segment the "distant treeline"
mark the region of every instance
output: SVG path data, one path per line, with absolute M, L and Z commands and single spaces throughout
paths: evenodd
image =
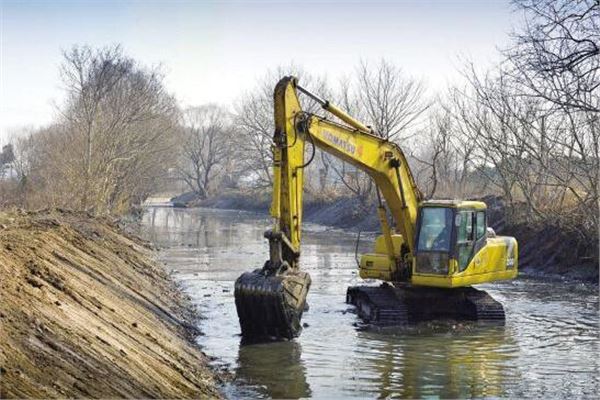
M 273 131 L 273 87 L 283 75 L 296 75 L 305 87 L 334 102 L 360 120 L 373 127 L 377 134 L 404 147 L 419 184 L 426 197 L 480 197 L 487 194 L 500 195 L 506 200 L 506 219 L 509 223 L 553 227 L 576 238 L 584 252 L 597 250 L 599 219 L 600 152 L 600 5 L 596 0 L 572 1 L 514 1 L 515 10 L 524 16 L 521 28 L 511 35 L 511 43 L 502 51 L 502 62 L 483 72 L 467 61 L 462 69 L 464 81 L 435 94 L 424 82 L 406 75 L 400 67 L 384 60 L 374 64 L 359 61 L 353 75 L 332 81 L 292 65 L 268 71 L 253 89 L 228 107 L 211 104 L 182 109 L 165 88 L 161 71 L 144 66 L 124 54 L 119 46 L 97 49 L 79 45 L 64 53 L 61 74 L 67 97 L 53 125 L 20 136 L 4 147 L 0 157 L 3 176 L 0 187 L 0 204 L 36 208 L 54 206 L 74 208 L 96 213 L 125 213 L 153 192 L 179 189 L 192 190 L 202 199 L 229 189 L 267 191 L 271 183 L 271 143 Z M 320 151 L 308 169 L 307 192 L 328 199 L 352 195 L 365 205 L 372 203 L 375 191 L 372 181 L 363 173 Z M 301 101 L 308 112 L 322 113 L 318 106 L 307 99 Z

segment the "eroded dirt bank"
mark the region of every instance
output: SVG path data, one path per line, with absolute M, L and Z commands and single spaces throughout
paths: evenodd
M 163 269 L 152 260 L 152 252 L 141 240 L 121 233 L 117 226 L 107 220 L 93 220 L 82 214 L 60 211 L 30 213 L 16 212 L 0 213 L 0 359 L 1 367 L 0 394 L 2 398 L 96 397 L 109 398 L 120 397 L 149 398 L 217 397 L 215 378 L 206 366 L 206 356 L 190 342 L 190 323 L 194 317 L 186 308 L 186 301 L 169 280 Z

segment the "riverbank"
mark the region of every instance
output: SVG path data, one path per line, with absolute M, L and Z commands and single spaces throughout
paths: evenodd
M 124 233 L 115 223 L 106 219 L 94 219 L 85 214 L 64 211 L 21 212 L 0 212 L 0 319 L 2 326 L 0 333 L 0 398 L 178 398 L 219 397 L 216 387 L 217 379 L 207 365 L 207 358 L 192 341 L 198 333 L 193 326 L 198 317 L 192 310 L 188 299 L 178 290 L 160 265 L 153 260 L 153 249 L 139 238 Z
M 520 274 L 546 280 L 582 282 L 598 284 L 599 276 L 598 256 L 597 251 L 585 251 L 573 235 L 563 234 L 559 228 L 549 226 L 536 228 L 522 224 L 508 225 L 504 217 L 504 205 L 501 199 L 491 196 L 482 199 L 488 204 L 488 223 L 498 234 L 516 237 L 520 245 Z M 342 197 L 329 200 L 315 199 L 307 195 L 304 202 L 304 221 L 351 231 L 369 231 L 374 232 L 380 229 L 374 204 L 363 205 L 356 198 Z M 233 191 L 201 201 L 194 200 L 189 194 L 172 198 L 174 206 L 191 207 L 204 207 L 220 209 L 232 209 L 263 213 L 268 213 L 271 198 L 269 193 L 246 193 Z
M 374 204 L 362 204 L 357 198 L 349 197 L 343 197 L 327 200 L 319 198 L 314 198 L 308 194 L 304 195 L 303 216 L 304 221 L 346 230 L 374 232 L 379 230 L 379 222 Z M 187 207 L 203 207 L 221 209 L 232 209 L 248 211 L 266 214 L 269 210 L 271 203 L 270 193 L 255 193 L 249 194 L 238 192 L 230 192 L 219 196 L 212 197 L 202 201 L 181 201 L 181 197 L 172 198 L 174 206 Z M 184 196 L 184 200 L 190 197 Z

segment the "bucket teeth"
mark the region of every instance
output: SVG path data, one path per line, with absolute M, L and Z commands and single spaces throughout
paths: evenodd
M 243 338 L 253 340 L 286 338 L 291 339 L 298 336 L 301 330 L 300 322 L 306 303 L 306 298 L 311 282 L 309 274 L 302 272 L 290 271 L 277 275 L 267 275 L 261 268 L 251 272 L 247 272 L 243 274 L 236 280 L 234 293 L 235 301 Z

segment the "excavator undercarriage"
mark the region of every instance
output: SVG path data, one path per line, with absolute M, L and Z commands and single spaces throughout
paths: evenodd
M 503 306 L 484 291 L 471 287 L 451 289 L 423 287 L 418 287 L 401 284 L 397 287 L 383 283 L 379 286 L 354 286 L 347 289 L 346 302 L 356 307 L 356 313 L 367 325 L 380 328 L 405 327 L 422 322 L 435 320 L 472 321 L 504 325 L 505 317 Z M 309 274 L 302 272 L 289 272 L 279 275 L 265 275 L 265 269 L 258 269 L 240 276 L 235 284 L 236 307 L 239 317 L 243 337 L 252 340 L 260 340 L 281 338 L 290 339 L 298 336 L 302 329 L 300 321 L 303 313 L 307 307 L 306 298 L 311 282 Z
M 484 291 L 469 287 L 453 289 L 422 287 L 403 285 L 396 287 L 384 283 L 379 286 L 355 286 L 347 289 L 346 302 L 355 306 L 358 315 L 367 324 L 379 327 L 406 326 L 426 321 L 438 320 L 471 321 L 487 322 L 499 324 L 504 324 L 505 316 L 503 306 Z

